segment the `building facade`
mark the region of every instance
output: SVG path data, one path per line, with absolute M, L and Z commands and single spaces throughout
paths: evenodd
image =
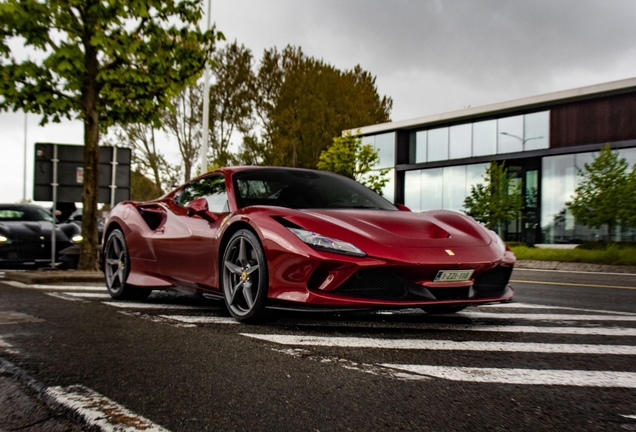
M 608 144 L 628 161 L 630 171 L 636 162 L 636 78 L 608 83 L 404 121 L 367 126 L 359 130 L 365 144 L 370 144 L 379 152 L 381 168 L 389 168 L 390 180 L 383 194 L 391 201 L 404 204 L 415 212 L 441 208 L 461 212 L 464 200 L 475 184 L 482 183 L 486 168 L 492 160 L 504 161 L 513 182 L 521 182 L 524 204 L 523 217 L 509 223 L 504 233 L 506 239 L 531 243 L 572 243 L 608 239 L 607 228 L 591 229 L 578 224 L 566 207 L 577 185 L 579 169 L 592 160 L 601 148 Z M 633 230 L 618 230 L 609 236 L 614 240 L 635 240 Z

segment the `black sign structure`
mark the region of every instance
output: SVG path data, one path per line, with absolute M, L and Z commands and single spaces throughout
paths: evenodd
M 82 202 L 84 146 L 46 143 L 35 143 L 34 187 L 33 196 L 34 201 Z M 130 199 L 131 157 L 131 149 L 105 146 L 99 148 L 99 179 L 98 202 L 114 205 L 119 202 Z M 55 192 L 53 184 L 57 186 Z

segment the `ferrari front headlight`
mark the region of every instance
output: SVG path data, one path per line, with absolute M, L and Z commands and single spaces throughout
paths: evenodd
M 333 252 L 362 257 L 366 256 L 366 253 L 350 243 L 327 237 L 311 231 L 297 228 L 287 228 L 305 243 L 317 249 L 321 249 Z
M 83 237 L 80 235 L 74 235 L 71 239 L 73 243 L 78 243 L 83 241 Z

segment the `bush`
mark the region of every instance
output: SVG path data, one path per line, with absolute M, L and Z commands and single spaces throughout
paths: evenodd
M 585 242 L 577 246 L 576 249 L 589 250 L 606 250 L 611 247 L 615 247 L 620 250 L 627 249 L 636 249 L 636 242 L 619 242 L 619 243 L 603 241 L 596 241 L 594 242 Z

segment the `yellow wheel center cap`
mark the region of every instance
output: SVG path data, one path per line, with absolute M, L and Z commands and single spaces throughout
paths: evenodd
M 241 278 L 244 282 L 247 278 L 247 274 L 246 272 L 242 272 L 241 277 Z
M 119 261 L 118 264 L 118 268 L 121 268 L 123 265 L 122 261 Z

